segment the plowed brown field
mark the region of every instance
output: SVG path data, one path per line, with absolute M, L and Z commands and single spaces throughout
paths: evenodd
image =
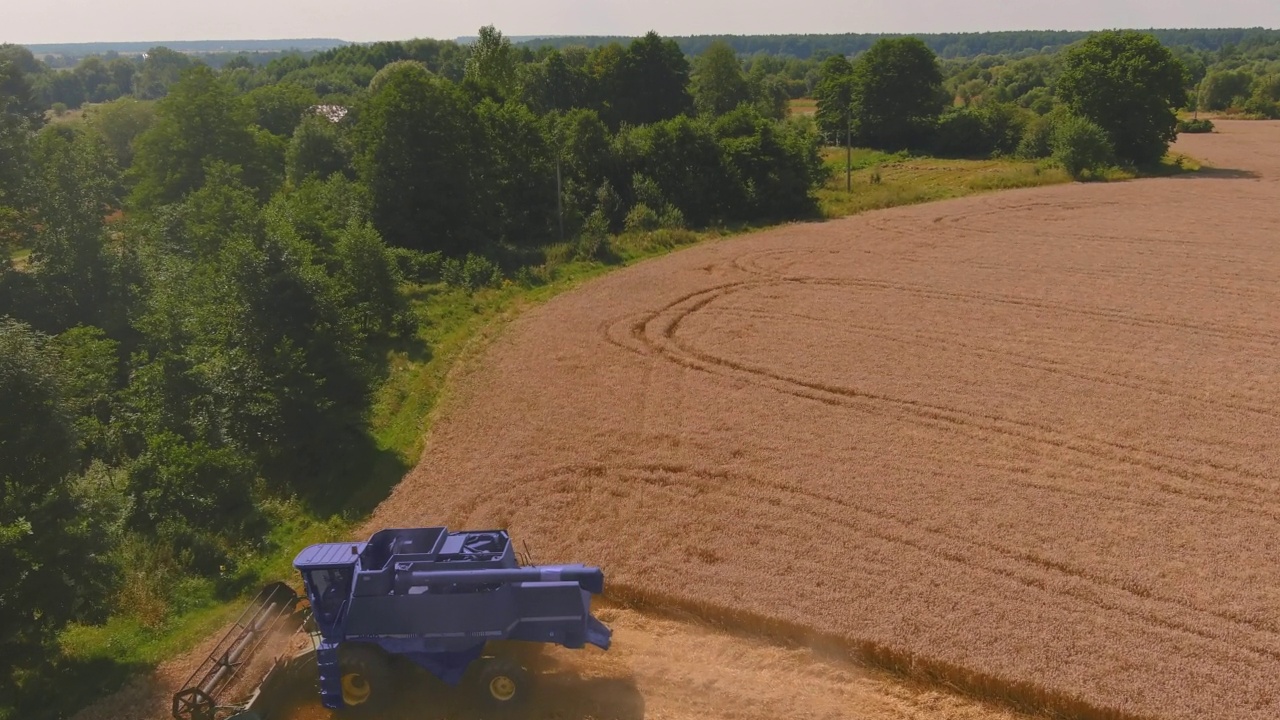
M 695 248 L 617 272 L 552 301 L 515 322 L 459 384 L 418 468 L 377 512 L 372 524 L 505 525 L 541 559 L 600 563 L 618 597 L 682 609 L 749 627 L 814 634 L 890 664 L 917 664 L 958 685 L 1094 716 L 1271 720 L 1280 716 L 1280 184 L 1280 124 L 1222 122 L 1215 136 L 1185 136 L 1176 147 L 1218 168 L 1193 178 L 1041 188 L 878 212 L 822 224 L 795 225 Z M 788 677 L 772 670 L 754 675 L 763 698 Z M 733 654 L 704 661 L 732 666 Z

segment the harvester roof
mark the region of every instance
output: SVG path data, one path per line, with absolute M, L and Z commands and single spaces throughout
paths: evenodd
M 313 545 L 306 548 L 299 553 L 293 562 L 294 567 L 300 571 L 306 571 L 311 569 L 354 566 L 366 543 L 358 542 L 347 542 L 345 543 L 328 543 Z

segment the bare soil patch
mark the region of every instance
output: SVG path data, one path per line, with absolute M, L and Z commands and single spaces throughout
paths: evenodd
M 1274 719 L 1280 715 L 1280 409 L 1280 123 L 1222 122 L 1214 135 L 1186 136 L 1174 147 L 1216 168 L 1200 177 L 1040 188 L 883 211 L 827 223 L 790 226 L 691 249 L 604 277 L 519 319 L 460 384 L 418 467 L 378 511 L 370 525 L 507 526 L 542 559 L 601 563 L 615 586 L 655 604 L 674 604 L 708 616 L 753 618 L 807 629 L 965 676 L 978 688 L 1097 717 Z M 777 687 L 777 668 L 764 668 L 752 681 L 760 699 Z M 733 653 L 701 663 L 735 673 Z

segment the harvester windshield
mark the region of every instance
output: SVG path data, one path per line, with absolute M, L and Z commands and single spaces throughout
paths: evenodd
M 313 613 L 319 623 L 329 627 L 336 622 L 350 593 L 352 574 L 350 567 L 313 570 L 306 574 L 309 595 L 312 603 Z

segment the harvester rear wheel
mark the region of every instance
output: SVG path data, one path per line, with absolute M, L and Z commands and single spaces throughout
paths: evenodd
M 392 702 L 395 690 L 393 669 L 384 653 L 375 648 L 355 646 L 343 649 L 338 660 L 345 712 L 353 716 L 373 716 L 384 710 Z
M 527 701 L 531 691 L 531 678 L 527 670 L 516 661 L 509 658 L 490 658 L 485 660 L 478 678 L 478 688 L 481 700 L 489 708 L 500 711 L 519 707 Z

